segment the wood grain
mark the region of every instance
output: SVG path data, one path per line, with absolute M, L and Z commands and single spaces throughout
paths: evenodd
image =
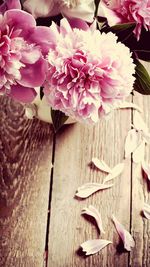
M 45 241 L 45 236 L 47 217 L 47 211 L 49 187 L 49 180 L 51 156 L 52 134 L 51 126 L 36 119 L 32 121 L 25 119 L 24 114 L 23 107 L 19 104 L 4 97 L 0 97 L 0 266 L 3 267 L 34 267 L 38 267 L 42 266 Z
M 136 244 L 135 248 L 131 253 L 131 261 L 130 259 L 131 266 L 136 267 L 149 267 L 150 265 L 150 222 L 141 216 L 141 210 L 142 212 L 144 202 L 150 203 L 149 188 L 148 188 L 146 180 L 144 179 L 143 178 L 141 170 L 141 163 L 137 164 L 133 163 L 132 168 L 133 177 L 132 178 L 132 234 L 136 242 Z M 134 102 L 139 105 L 142 109 L 143 111 L 142 116 L 144 120 L 147 124 L 150 130 L 150 96 L 144 96 L 138 93 L 135 93 L 134 98 Z M 146 145 L 145 157 L 145 161 L 150 163 L 150 145 Z M 149 72 L 150 74 L 150 64 L 148 63 L 144 63 L 145 66 Z
M 77 123 L 71 126 L 65 127 L 57 137 L 55 161 L 54 169 L 51 218 L 49 242 L 49 266 L 58 267 L 79 267 L 86 266 L 90 267 L 99 266 L 104 267 L 108 266 L 123 267 L 128 266 L 129 257 L 128 253 L 122 253 L 122 249 L 119 245 L 119 239 L 110 217 L 114 213 L 119 220 L 124 224 L 128 230 L 130 227 L 130 170 L 131 168 L 130 159 L 125 161 L 125 170 L 121 177 L 116 178 L 114 188 L 99 192 L 85 200 L 78 200 L 73 197 L 78 187 L 87 182 L 102 182 L 105 174 L 89 167 L 88 165 L 93 157 L 97 157 L 106 161 L 112 167 L 118 163 L 122 162 L 124 154 L 124 143 L 126 134 L 130 127 L 131 116 L 131 110 L 126 111 L 120 110 L 114 113 L 108 121 L 101 121 L 97 126 L 85 126 Z M 100 237 L 106 239 L 113 241 L 113 245 L 110 245 L 98 254 L 85 258 L 81 253 L 79 249 L 80 244 L 88 239 L 97 238 L 99 237 L 96 227 L 92 223 L 81 216 L 81 209 L 91 204 L 100 210 L 106 233 Z

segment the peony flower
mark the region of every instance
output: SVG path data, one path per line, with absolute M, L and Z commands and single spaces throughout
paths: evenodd
M 129 49 L 123 44 L 119 42 L 117 44 L 117 37 L 112 33 L 102 34 L 94 28 L 95 24 L 90 27 L 84 22 L 80 20 L 71 21 L 72 27 L 74 22 L 77 28 L 72 28 L 66 19 L 62 19 L 61 24 L 59 29 L 54 22 L 50 28 L 55 35 L 55 44 L 54 48 L 49 50 L 48 57 L 49 69 L 44 91 L 50 105 L 55 109 L 61 110 L 68 115 L 80 121 L 97 122 L 101 115 L 110 112 L 112 108 L 114 108 L 115 104 L 127 97 L 133 89 L 134 77 L 134 66 Z
M 150 30 L 150 0 L 101 0 L 100 3 L 98 13 L 99 16 L 103 16 L 107 18 L 108 22 L 109 25 L 112 26 L 119 23 L 135 22 L 136 26 L 134 32 L 137 37 L 138 41 L 139 40 L 141 32 L 143 26 L 146 30 Z
M 58 15 L 60 13 L 65 16 L 68 17 L 75 17 L 80 18 L 89 22 L 92 22 L 93 20 L 95 8 L 94 0 L 42 0 L 25 0 L 23 5 L 25 9 L 31 13 L 35 18 L 40 17 L 45 17 Z
M 4 15 L 0 14 L 0 94 L 7 94 L 20 101 L 25 102 L 29 102 L 33 100 L 36 94 L 34 87 L 41 86 L 45 79 L 45 75 L 47 67 L 46 61 L 43 57 L 43 54 L 47 53 L 47 45 L 50 46 L 50 41 L 51 37 L 49 29 L 45 27 L 36 27 L 36 23 L 34 18 L 29 14 L 23 11 L 15 9 L 5 11 Z M 45 36 L 45 40 L 43 40 L 43 35 Z

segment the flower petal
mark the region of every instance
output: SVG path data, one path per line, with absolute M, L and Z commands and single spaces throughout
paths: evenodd
M 148 179 L 150 182 L 150 165 L 148 164 L 144 161 L 142 161 L 142 168 Z
M 109 244 L 112 244 L 112 242 L 107 240 L 99 239 L 94 239 L 92 240 L 88 240 L 83 243 L 80 245 L 82 249 L 88 257 L 88 255 L 90 255 L 94 254 L 98 252 L 103 249 L 103 248 Z
M 94 17 L 95 7 L 94 1 L 92 0 L 88 0 L 84 1 L 80 1 L 80 3 L 76 5 L 76 7 L 71 8 L 67 7 L 67 5 L 62 8 L 61 13 L 65 16 L 69 17 L 73 17 L 81 19 L 88 22 L 92 22 Z
M 43 0 L 45 1 L 37 0 L 27 0 L 23 2 L 24 9 L 25 9 L 31 13 L 35 18 L 42 17 L 54 16 L 60 13 L 60 8 L 58 4 L 58 2 L 56 5 L 54 0 Z
M 71 28 L 75 28 L 85 31 L 89 30 L 89 26 L 88 25 L 84 20 L 76 18 L 69 18 L 68 20 L 71 27 Z
M 143 212 L 144 216 L 149 220 L 150 220 L 150 205 L 149 205 L 146 203 L 144 203 Z
M 16 85 L 11 86 L 11 89 L 10 96 L 14 99 L 21 102 L 26 103 L 32 102 L 36 96 L 36 90 L 35 92 L 34 88 L 24 87 L 18 84 Z
M 148 127 L 139 113 L 140 112 L 135 111 L 134 113 L 133 122 L 134 120 L 134 125 L 137 130 L 141 130 L 146 133 L 148 132 Z
M 99 230 L 101 233 L 105 233 L 104 229 L 103 228 L 101 216 L 99 212 L 94 206 L 90 205 L 89 208 L 84 208 L 81 213 L 81 214 L 85 214 L 91 216 L 95 219 L 98 226 Z
M 133 160 L 135 163 L 139 163 L 143 161 L 144 160 L 145 146 L 145 141 L 142 141 L 141 143 L 136 149 L 133 153 Z
M 131 235 L 124 227 L 115 217 L 116 216 L 112 216 L 112 219 L 115 225 L 117 231 L 119 235 L 123 242 L 124 246 L 124 247 L 127 251 L 131 251 L 131 249 L 135 246 L 135 242 L 132 236 Z
M 21 79 L 18 83 L 24 86 L 31 87 L 29 86 L 35 87 L 42 86 L 42 85 L 45 80 L 46 73 L 47 69 L 47 65 L 45 60 L 41 58 L 34 64 L 26 64 L 26 66 L 22 68 L 20 72 L 21 74 Z
M 51 29 L 51 28 L 43 26 L 37 26 L 33 31 L 31 35 L 30 35 L 28 39 L 31 43 L 35 43 L 39 45 L 40 45 L 41 50 L 44 55 L 48 53 L 51 47 L 52 48 L 56 42 L 56 40 L 55 35 Z
M 3 14 L 8 10 L 13 9 L 19 9 L 20 10 L 21 9 L 21 5 L 19 0 L 5 0 L 4 3 L 0 4 L 0 13 Z
M 111 173 L 107 175 L 103 182 L 104 183 L 105 183 L 115 178 L 120 175 L 123 171 L 124 167 L 124 163 L 120 163 L 116 165 L 111 171 Z
M 136 131 L 135 129 L 131 129 L 130 131 L 129 129 L 125 142 L 125 158 L 126 158 L 133 152 L 134 152 L 139 145 L 141 141 L 141 136 L 140 132 Z
M 94 166 L 97 166 L 95 167 L 104 172 L 110 173 L 111 171 L 110 167 L 102 160 L 100 160 L 97 158 L 92 158 L 92 164 L 93 162 Z
M 108 8 L 107 5 L 104 4 L 103 1 L 100 1 L 99 7 L 98 10 L 98 16 L 107 18 L 109 26 L 113 26 L 122 22 L 121 17 L 114 11 Z
M 92 183 L 87 183 L 83 185 L 77 189 L 77 193 L 74 195 L 81 198 L 86 198 L 93 194 L 94 193 L 100 190 L 108 189 L 109 188 L 113 186 L 113 184 L 108 184 L 104 185 L 106 184 Z

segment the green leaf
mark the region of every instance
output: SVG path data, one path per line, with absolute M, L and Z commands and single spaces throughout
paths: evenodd
M 43 89 L 45 88 L 41 87 L 40 88 L 40 97 L 41 101 L 44 95 Z
M 134 90 L 135 90 L 144 95 L 150 95 L 150 76 L 149 74 L 143 65 L 137 60 L 135 60 L 136 68 L 135 67 L 136 72 L 135 74 L 136 80 L 134 84 Z
M 128 29 L 131 29 L 133 31 L 136 25 L 135 23 L 124 23 L 122 24 L 118 24 L 114 26 L 111 27 L 112 30 L 118 32 L 124 31 Z
M 51 114 L 53 125 L 55 132 L 57 132 L 64 124 L 68 118 L 68 116 L 67 116 L 62 112 L 58 110 L 53 110 L 51 107 Z

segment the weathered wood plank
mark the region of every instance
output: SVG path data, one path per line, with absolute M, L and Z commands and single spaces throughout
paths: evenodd
M 150 204 L 150 199 L 149 192 L 146 181 L 142 176 L 141 168 L 141 164 L 139 164 L 133 163 L 132 170 L 133 175 L 132 180 L 132 234 L 135 239 L 136 243 L 135 249 L 131 252 L 131 258 L 130 262 L 132 267 L 146 267 L 150 266 L 150 222 L 141 216 L 141 211 L 143 207 L 144 202 L 146 202 Z M 134 103 L 138 104 L 143 110 L 143 112 L 142 116 L 145 122 L 146 122 L 150 130 L 150 96 L 144 96 L 138 93 L 135 93 L 134 99 Z M 146 150 L 145 157 L 145 161 L 150 163 L 150 145 L 147 145 Z M 144 63 L 149 72 L 150 74 L 150 64 L 148 63 Z
M 93 157 L 97 157 L 106 161 L 112 167 L 123 160 L 124 152 L 124 143 L 126 134 L 130 127 L 131 117 L 131 110 L 125 111 L 121 110 L 116 112 L 109 121 L 102 121 L 96 126 L 84 126 L 77 123 L 66 127 L 62 131 L 57 138 L 54 172 L 54 176 L 52 200 L 51 217 L 49 244 L 49 266 L 58 267 L 69 267 L 86 266 L 91 267 L 98 266 L 105 267 L 107 266 L 124 267 L 128 266 L 129 257 L 128 253 L 121 253 L 119 247 L 116 249 L 119 242 L 118 236 L 110 218 L 113 213 L 125 226 L 128 230 L 130 227 L 130 174 L 131 164 L 130 159 L 125 162 L 126 165 L 124 173 L 120 177 L 116 178 L 114 187 L 103 192 L 99 192 L 85 200 L 81 201 L 74 198 L 75 191 L 78 187 L 87 182 L 102 182 L 105 174 L 96 170 L 92 170 L 88 165 Z M 84 258 L 78 251 L 79 245 L 88 239 L 98 238 L 99 236 L 94 225 L 86 220 L 80 215 L 82 208 L 87 207 L 90 203 L 100 210 L 102 217 L 106 234 L 101 235 L 101 238 L 112 240 L 114 244 L 109 246 L 96 255 Z
M 0 266 L 5 267 L 20 267 L 41 267 L 43 262 L 43 256 L 45 241 L 45 236 L 47 217 L 47 210 L 49 187 L 49 180 L 51 156 L 52 133 L 50 125 L 36 120 L 30 121 L 24 118 L 23 108 L 19 104 L 4 97 L 0 97 Z

